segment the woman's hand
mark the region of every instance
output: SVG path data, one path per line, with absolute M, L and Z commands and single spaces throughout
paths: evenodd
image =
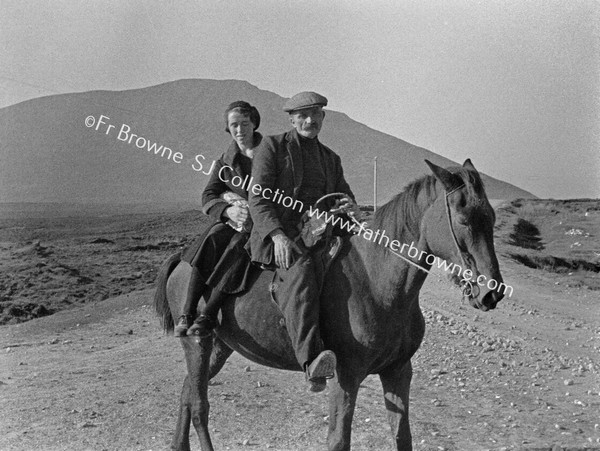
M 235 205 L 228 207 L 225 211 L 225 215 L 235 223 L 241 226 L 247 221 L 250 216 L 249 211 L 247 206 L 240 206 Z

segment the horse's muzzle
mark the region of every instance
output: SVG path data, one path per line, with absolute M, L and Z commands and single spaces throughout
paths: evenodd
M 486 292 L 480 301 L 479 298 L 473 298 L 470 303 L 475 307 L 483 311 L 487 311 L 495 309 L 498 303 L 504 296 L 504 294 L 496 290 L 490 290 Z
M 481 292 L 480 286 L 472 280 L 462 280 L 460 285 L 464 298 L 467 298 L 472 306 L 483 311 L 486 311 L 495 309 L 498 302 L 504 297 L 503 293 L 497 290 L 487 290 L 480 298 Z

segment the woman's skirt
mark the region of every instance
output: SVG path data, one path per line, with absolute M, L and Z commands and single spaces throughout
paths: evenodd
M 236 294 L 249 289 L 253 282 L 260 273 L 260 268 L 252 264 L 250 257 L 244 247 L 249 237 L 247 232 L 237 232 L 229 226 L 217 221 L 196 238 L 182 253 L 182 259 L 198 269 L 206 284 L 214 289 L 230 294 Z

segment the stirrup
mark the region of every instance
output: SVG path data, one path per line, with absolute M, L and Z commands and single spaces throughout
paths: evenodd
M 190 336 L 196 335 L 201 337 L 211 335 L 212 331 L 217 325 L 216 320 L 206 315 L 202 314 L 196 318 L 191 326 L 187 331 L 187 335 Z
M 309 382 L 319 382 L 324 379 L 329 379 L 334 377 L 337 364 L 336 357 L 333 351 L 325 350 L 318 355 L 306 368 L 306 377 Z

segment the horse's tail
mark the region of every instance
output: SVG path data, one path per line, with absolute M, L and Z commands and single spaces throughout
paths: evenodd
M 174 322 L 167 298 L 167 282 L 170 274 L 181 260 L 181 253 L 179 252 L 172 255 L 164 262 L 159 271 L 157 279 L 157 287 L 154 298 L 154 304 L 155 312 L 159 317 L 164 330 L 167 333 L 172 333 L 174 329 Z

